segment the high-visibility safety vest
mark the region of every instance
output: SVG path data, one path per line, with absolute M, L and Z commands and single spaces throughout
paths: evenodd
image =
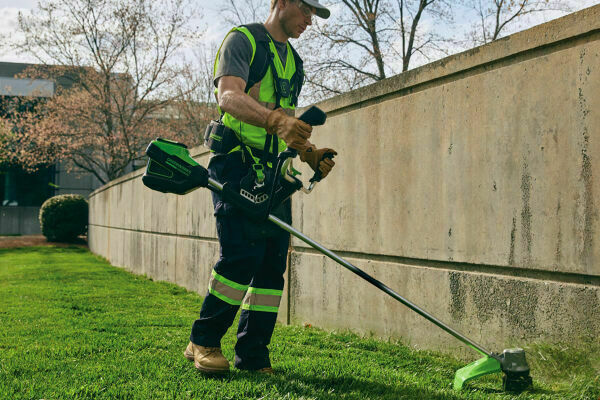
M 304 77 L 301 59 L 291 45 L 287 41 L 287 56 L 284 68 L 272 39 L 264 25 L 256 23 L 233 28 L 228 34 L 234 31 L 242 32 L 248 39 L 252 47 L 252 57 L 250 65 L 250 75 L 246 86 L 245 92 L 264 106 L 270 109 L 274 109 L 279 106 L 285 110 L 287 114 L 293 115 L 301 89 Z M 222 114 L 222 122 L 236 133 L 236 135 L 244 145 L 273 154 L 285 150 L 286 146 L 284 141 L 274 136 L 270 138 L 265 129 L 240 121 L 228 113 L 219 110 Z M 215 59 L 214 70 L 215 75 L 218 67 L 220 47 Z M 240 147 L 235 147 L 232 151 L 240 150 Z

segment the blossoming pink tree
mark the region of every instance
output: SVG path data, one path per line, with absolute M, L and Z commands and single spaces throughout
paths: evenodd
M 199 143 L 198 119 L 207 121 L 215 115 L 214 106 L 193 101 L 190 96 L 196 89 L 193 81 L 180 82 L 186 66 L 176 63 L 177 55 L 193 34 L 187 27 L 192 15 L 192 0 L 125 0 L 118 2 L 106 0 L 43 0 L 30 17 L 20 16 L 19 27 L 25 38 L 14 47 L 39 59 L 41 65 L 24 71 L 23 77 L 49 79 L 57 82 L 55 95 L 31 108 L 17 112 L 10 119 L 11 131 L 0 136 L 0 160 L 15 162 L 30 170 L 41 164 L 50 164 L 61 160 L 68 161 L 70 165 L 92 173 L 103 183 L 121 176 L 132 162 L 143 157 L 143 151 L 150 140 L 159 136 L 195 145 Z M 191 114 L 195 119 L 194 124 L 189 123 Z

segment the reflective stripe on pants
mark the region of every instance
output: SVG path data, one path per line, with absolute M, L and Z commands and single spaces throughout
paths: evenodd
M 226 278 L 218 274 L 213 268 L 211 279 L 209 283 L 209 293 L 210 293 L 229 304 L 234 305 L 240 305 L 242 300 L 244 297 L 249 286 L 237 283 Z
M 249 288 L 246 295 L 243 300 L 242 309 L 246 310 L 268 312 L 273 312 L 277 314 L 283 291 L 274 289 L 265 289 L 250 287 Z

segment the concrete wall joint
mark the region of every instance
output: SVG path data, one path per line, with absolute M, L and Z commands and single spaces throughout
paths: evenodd
M 208 242 L 213 242 L 217 243 L 218 239 L 211 237 L 206 237 L 195 235 L 177 234 L 175 233 L 161 232 L 139 229 L 128 228 L 111 226 L 107 225 L 97 224 L 90 224 L 87 226 L 104 228 L 112 230 L 121 231 L 140 233 L 159 236 L 192 239 Z
M 348 251 L 332 250 L 338 255 L 352 263 L 353 259 L 359 262 L 368 261 L 373 261 L 386 263 L 394 265 L 399 268 L 408 267 L 467 273 L 495 276 L 500 276 L 510 278 L 552 282 L 595 287 L 600 288 L 600 276 L 572 273 L 557 271 L 535 270 L 517 267 L 510 267 L 498 265 L 474 264 L 459 262 L 422 259 L 411 258 L 378 254 L 374 254 L 360 253 Z M 294 247 L 293 254 L 299 254 L 316 255 L 324 257 L 321 253 L 311 248 L 306 248 Z

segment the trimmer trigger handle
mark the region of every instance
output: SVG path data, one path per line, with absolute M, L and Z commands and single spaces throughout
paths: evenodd
M 324 153 L 323 157 L 321 161 L 322 161 L 326 158 L 333 159 L 335 155 L 336 154 L 331 152 L 328 152 Z
M 320 182 L 322 178 L 322 172 L 318 169 L 310 180 L 309 182 L 313 183 L 314 182 Z M 334 153 L 330 152 L 326 152 L 320 161 L 322 161 L 328 158 L 331 159 L 333 159 L 335 155 Z

